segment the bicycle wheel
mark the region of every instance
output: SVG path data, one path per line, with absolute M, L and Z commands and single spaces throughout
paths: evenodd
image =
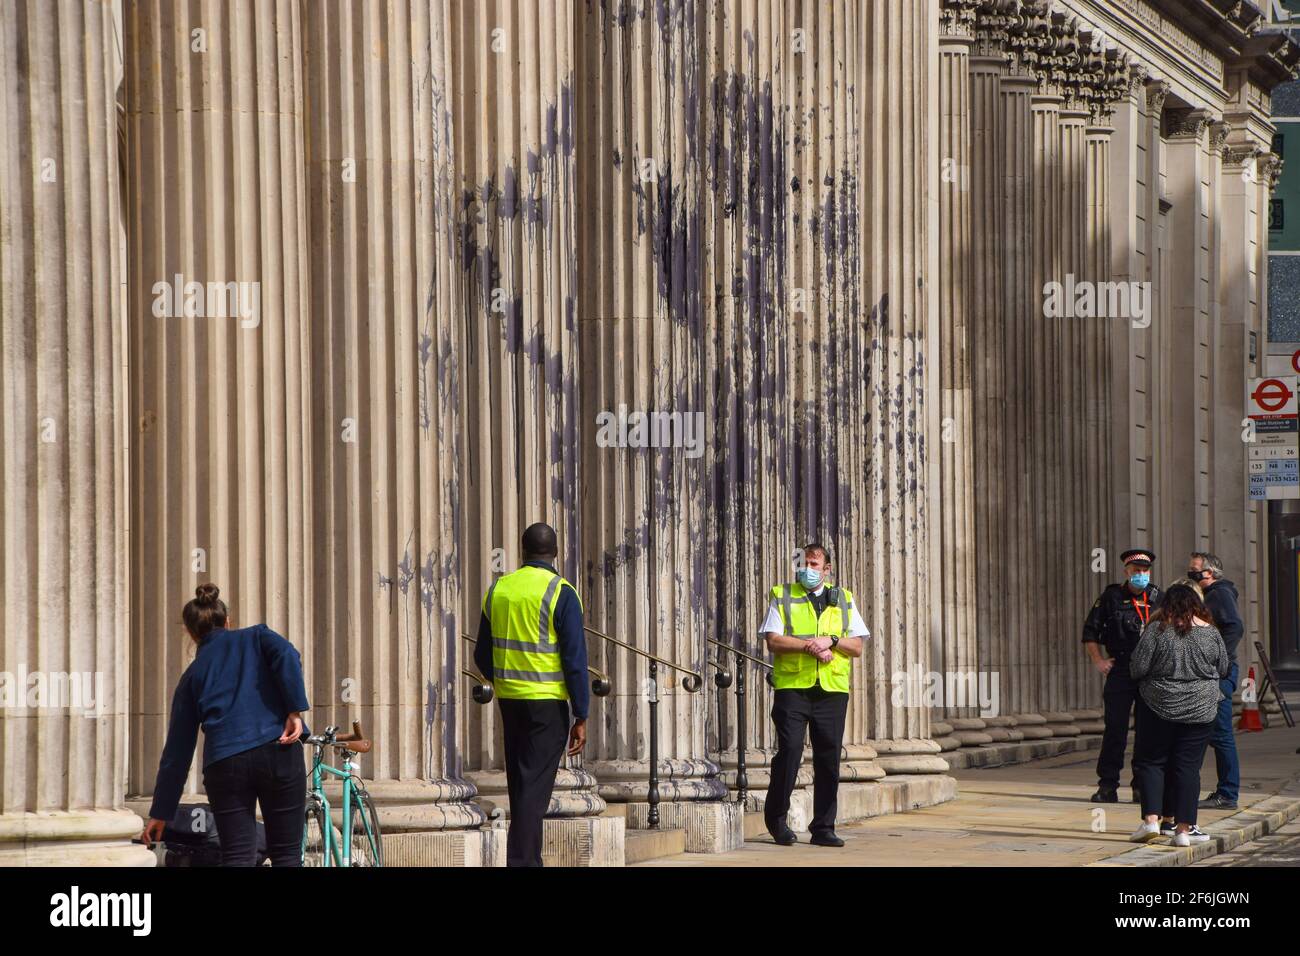
M 308 802 L 302 841 L 302 866 L 307 867 L 321 867 L 326 865 L 326 846 L 324 834 L 326 824 L 324 810 L 319 804 Z
M 365 790 L 357 790 L 353 795 L 351 861 L 353 867 L 383 867 L 382 841 L 377 812 L 371 797 Z

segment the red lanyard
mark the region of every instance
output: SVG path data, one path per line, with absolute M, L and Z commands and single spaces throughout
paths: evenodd
M 1141 605 L 1135 597 L 1131 601 L 1138 615 L 1143 627 L 1147 625 L 1150 619 L 1150 613 L 1149 603 L 1144 591 Z

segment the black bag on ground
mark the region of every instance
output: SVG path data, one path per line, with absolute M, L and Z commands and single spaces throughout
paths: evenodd
M 207 804 L 180 804 L 172 821 L 165 826 L 162 841 L 166 846 L 165 867 L 215 867 L 221 864 L 221 848 L 214 815 Z M 260 821 L 256 823 L 257 837 L 256 864 L 261 866 L 268 857 L 264 825 Z

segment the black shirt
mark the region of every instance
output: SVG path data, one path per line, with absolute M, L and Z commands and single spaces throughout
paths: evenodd
M 1115 659 L 1117 664 L 1125 667 L 1152 612 L 1159 607 L 1164 595 L 1156 585 L 1149 585 L 1143 592 L 1135 594 L 1126 583 L 1108 585 L 1094 604 L 1085 621 L 1083 629 L 1083 643 L 1103 643 L 1109 656 Z

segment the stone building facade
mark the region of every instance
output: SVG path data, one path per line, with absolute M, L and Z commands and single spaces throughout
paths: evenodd
M 5 706 L 1 731 L 0 862 L 150 863 L 132 807 L 151 790 L 173 685 L 192 654 L 178 611 L 202 580 L 221 584 L 238 624 L 265 621 L 301 648 L 317 725 L 361 719 L 376 745 L 363 762 L 397 861 L 488 865 L 501 859 L 502 752 L 493 709 L 475 704 L 468 643 L 487 581 L 515 565 L 521 529 L 543 519 L 560 530 L 562 572 L 579 587 L 591 626 L 681 670 L 591 636 L 591 663 L 614 688 L 594 702 L 587 756 L 561 769 L 547 851 L 556 861 L 618 863 L 625 828 L 646 826 L 651 700 L 656 701 L 660 813 L 699 852 L 738 843 L 736 698 L 708 682 L 736 659 L 713 641 L 757 654 L 768 586 L 788 578 L 798 543 L 825 540 L 874 634 L 853 676 L 840 811 L 848 820 L 950 798 L 949 761 L 976 759 L 983 742 L 1074 737 L 1095 730 L 1099 690 L 1077 644 L 1082 614 L 1131 541 L 1154 547 L 1167 576 L 1191 547 L 1209 544 L 1242 573 L 1249 629 L 1259 627 L 1259 517 L 1247 500 L 1240 423 L 1252 338 L 1263 339 L 1270 88 L 1293 72 L 1296 54 L 1284 38 L 1261 36 L 1252 4 L 1212 0 L 916 0 L 336 1 L 236 0 L 221 4 L 61 0 L 0 7 L 0 401 L 4 408 L 0 671 L 103 675 L 97 707 Z M 1049 282 L 1150 282 L 1150 322 L 1045 315 Z M 751 807 L 761 800 L 772 745 L 767 684 L 750 668 L 745 739 Z M 607 440 L 597 422 L 618 411 L 661 413 L 679 429 L 670 447 Z M 907 692 L 929 672 L 991 676 L 989 706 Z

